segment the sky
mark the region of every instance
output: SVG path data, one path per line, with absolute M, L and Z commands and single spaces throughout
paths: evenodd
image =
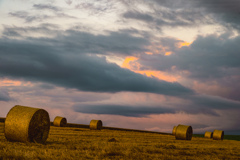
M 104 126 L 138 129 L 171 133 L 174 126 L 179 124 L 192 125 L 194 133 L 202 133 L 216 129 L 225 131 L 225 134 L 240 134 L 240 60 L 240 1 L 236 0 L 114 0 L 57 0 L 0 0 L 0 117 L 5 117 L 10 109 L 15 105 L 21 105 L 42 108 L 48 111 L 51 121 L 57 116 L 65 116 L 70 123 L 89 124 L 92 119 L 101 119 Z

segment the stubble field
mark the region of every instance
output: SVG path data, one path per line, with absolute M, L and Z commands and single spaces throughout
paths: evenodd
M 100 131 L 93 131 L 86 128 L 81 128 L 55 127 L 51 126 L 49 135 L 46 144 L 12 142 L 8 142 L 5 138 L 3 131 L 3 123 L 0 123 L 0 159 L 130 159 L 134 160 L 147 159 L 191 159 L 195 160 L 200 159 L 240 159 L 240 141 L 232 140 L 215 141 L 211 139 L 206 139 L 202 137 L 193 137 L 191 141 L 175 140 L 175 137 L 171 135 L 164 135 L 153 133 L 146 133 L 126 131 L 121 131 L 104 129 Z

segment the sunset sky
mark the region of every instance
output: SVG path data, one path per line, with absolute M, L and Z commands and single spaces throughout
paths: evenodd
M 93 119 L 101 119 L 104 126 L 108 126 L 166 132 L 172 133 L 173 126 L 180 124 L 191 125 L 194 133 L 202 133 L 216 129 L 224 130 L 226 134 L 240 134 L 240 22 L 240 0 L 106 0 L 0 0 L 0 117 L 5 117 L 11 107 L 17 104 L 45 109 L 49 112 L 51 120 L 56 116 L 65 116 L 70 123 L 88 124 Z

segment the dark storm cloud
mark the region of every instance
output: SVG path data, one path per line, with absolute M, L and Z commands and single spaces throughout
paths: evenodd
M 35 4 L 34 3 L 33 8 L 40 10 L 46 10 L 53 11 L 56 16 L 52 17 L 53 18 L 59 17 L 64 18 L 72 18 L 76 19 L 76 17 L 74 16 L 69 15 L 64 13 L 63 11 L 64 10 L 60 8 L 49 4 Z
M 135 19 L 140 20 L 147 21 L 145 22 L 153 21 L 153 17 L 151 15 L 143 13 L 141 13 L 137 11 L 128 11 L 124 13 L 123 16 L 125 18 Z
M 123 32 L 109 32 L 109 35 L 94 35 L 90 33 L 84 32 L 79 32 L 71 30 L 70 30 L 66 32 L 67 36 L 58 35 L 57 39 L 60 42 L 56 45 L 60 45 L 69 51 L 83 53 L 87 53 L 108 54 L 118 54 L 121 56 L 132 55 L 138 53 L 140 53 L 146 51 L 145 46 L 150 44 L 149 43 L 146 39 L 139 37 L 135 37 Z
M 29 23 L 35 21 L 40 21 L 45 20 L 51 17 L 47 15 L 30 15 L 28 12 L 24 11 L 17 11 L 15 12 L 10 12 L 9 15 L 11 15 L 11 16 L 19 18 L 25 20 L 26 23 Z
M 179 27 L 179 26 L 183 27 L 187 26 L 190 27 L 194 27 L 198 25 L 208 24 L 212 24 L 214 22 L 210 20 L 210 19 L 206 17 L 205 13 L 202 12 L 202 9 L 194 8 L 190 4 L 189 0 L 175 1 L 167 1 L 163 0 L 157 1 L 158 0 L 146 1 L 142 0 L 141 2 L 137 1 L 125 2 L 127 1 L 122 2 L 128 9 L 124 14 L 123 12 L 122 17 L 126 19 L 137 20 L 139 20 L 145 22 L 149 25 L 150 28 L 156 28 L 165 26 L 172 27 Z M 136 7 L 140 4 L 143 4 L 151 10 L 149 11 L 144 11 L 146 12 L 140 11 L 142 10 Z
M 41 10 L 45 10 L 45 9 L 57 12 L 57 11 L 61 11 L 63 10 L 58 7 L 48 4 L 35 4 L 32 6 L 36 9 Z
M 2 88 L 0 88 L 0 101 L 6 101 L 7 102 L 13 100 L 10 96 L 8 92 Z
M 44 10 L 46 9 L 51 11 L 55 14 L 54 16 L 41 13 L 35 14 L 30 14 L 30 13 L 25 11 L 21 11 L 9 12 L 8 14 L 11 16 L 25 20 L 26 23 L 29 23 L 37 21 L 40 22 L 48 19 L 59 18 L 72 18 L 76 19 L 76 17 L 74 16 L 69 15 L 64 13 L 62 9 L 58 7 L 51 5 L 39 4 L 35 4 L 34 3 L 33 8 L 39 10 Z
M 199 95 L 191 97 L 194 104 L 196 104 L 200 107 L 199 108 L 218 109 L 218 110 L 233 109 L 239 109 L 240 111 L 240 102 L 238 101 L 231 100 L 223 98 L 216 96 L 202 95 Z
M 192 3 L 194 4 L 199 6 L 199 5 L 208 9 L 210 10 L 208 11 L 219 13 L 240 13 L 240 1 L 238 0 L 196 0 Z
M 20 38 L 24 36 L 25 37 L 29 36 L 30 37 L 33 35 L 31 34 L 40 33 L 50 35 L 54 35 L 60 33 L 55 29 L 59 29 L 59 26 L 54 24 L 44 23 L 40 25 L 35 27 L 31 26 L 32 27 L 25 27 L 7 26 L 3 25 L 4 27 L 4 31 L 3 29 L 2 35 L 3 35 L 7 37 L 16 37 Z
M 36 33 L 41 33 L 53 36 L 57 35 L 56 39 L 38 39 L 39 43 L 46 43 L 44 44 L 50 43 L 66 50 L 70 52 L 79 53 L 93 53 L 106 55 L 109 54 L 114 54 L 118 53 L 120 57 L 121 56 L 132 55 L 140 53 L 147 51 L 144 47 L 149 45 L 149 41 L 144 38 L 131 36 L 132 33 L 138 33 L 128 30 L 124 30 L 117 32 L 109 32 L 109 35 L 95 35 L 90 33 L 71 30 L 66 31 L 65 34 L 60 34 L 64 31 L 55 29 L 59 26 L 48 24 L 43 24 L 36 27 L 13 27 L 5 26 L 3 33 L 3 35 L 10 37 L 15 36 L 20 38 L 23 34 L 26 38 L 26 35 L 32 36 L 30 35 Z
M 226 93 L 218 93 L 222 96 L 239 101 L 240 97 L 239 91 L 240 87 L 239 83 L 240 77 L 239 75 L 240 71 L 240 61 L 239 63 L 240 56 L 239 52 L 240 48 L 240 36 L 235 37 L 233 38 L 231 33 L 226 33 L 219 36 L 215 35 L 204 36 L 199 36 L 189 47 L 185 46 L 179 49 L 172 45 L 168 45 L 171 52 L 173 49 L 173 54 L 166 56 L 161 54 L 149 55 L 142 55 L 137 62 L 138 62 L 142 65 L 141 69 L 158 70 L 183 76 L 201 83 L 205 83 L 210 86 L 213 84 L 218 86 L 222 86 L 222 91 Z M 175 42 L 170 39 L 168 40 L 175 44 Z
M 84 53 L 92 53 L 106 55 L 114 55 L 118 54 L 118 56 L 122 56 L 133 55 L 141 53 L 147 51 L 144 47 L 150 45 L 149 41 L 145 38 L 132 36 L 132 34 L 140 32 L 132 30 L 122 30 L 118 32 L 111 32 L 107 35 L 95 35 L 90 33 L 71 30 L 66 31 L 62 34 L 63 31 L 54 29 L 55 25 L 47 24 L 43 24 L 36 27 L 13 27 L 5 26 L 3 33 L 3 35 L 11 37 L 12 36 L 16 36 L 21 39 L 23 34 L 25 38 L 28 34 L 30 38 L 30 36 L 35 33 L 41 33 L 53 36 L 58 36 L 52 39 L 34 39 L 39 43 L 43 43 L 48 45 L 48 43 L 56 46 L 57 47 L 72 53 L 77 53 L 75 54 Z M 147 34 L 146 32 L 142 34 Z
M 154 69 L 165 71 L 171 71 L 172 67 L 175 67 L 177 70 L 182 71 L 186 70 L 189 71 L 188 77 L 205 80 L 210 79 L 221 78 L 232 75 L 237 74 L 240 68 L 240 61 L 239 63 L 240 56 L 239 52 L 240 48 L 239 44 L 240 42 L 240 37 L 230 38 L 228 34 L 219 36 L 213 35 L 204 37 L 200 36 L 188 47 L 183 47 L 175 52 L 175 53 L 168 56 L 160 55 L 151 55 L 145 56 L 144 60 L 139 60 L 139 62 L 145 66 L 151 67 Z
M 151 78 L 132 72 L 126 69 L 121 68 L 117 65 L 112 63 L 108 63 L 105 58 L 101 58 L 95 55 L 79 54 L 71 54 L 66 46 L 58 46 L 53 44 L 59 43 L 54 39 L 32 39 L 19 41 L 17 40 L 1 39 L 0 48 L 0 73 L 1 77 L 18 78 L 27 80 L 48 82 L 53 84 L 71 88 L 74 88 L 85 91 L 104 92 L 117 92 L 124 91 L 143 92 L 147 92 L 178 96 L 188 94 L 193 94 L 193 91 L 184 87 L 178 83 L 172 83 Z M 77 32 L 74 32 L 76 37 L 71 36 L 71 42 L 75 41 L 77 37 Z M 115 34 L 109 35 L 113 43 Z M 92 40 L 88 41 L 92 43 Z M 87 46 L 89 44 L 83 44 Z
M 157 8 L 162 7 L 168 8 L 171 12 L 164 12 L 169 16 L 163 16 L 166 18 L 170 20 L 174 20 L 176 22 L 172 23 L 172 26 L 180 25 L 190 25 L 190 24 L 194 25 L 199 24 L 197 25 L 208 24 L 219 24 L 226 27 L 232 27 L 239 30 L 240 20 L 239 21 L 240 11 L 240 1 L 238 0 L 185 0 L 181 0 L 177 1 L 173 0 L 150 0 L 156 5 L 158 6 L 152 8 L 155 8 L 156 13 L 162 10 Z M 166 23 L 162 20 L 161 19 L 159 24 L 164 24 Z M 181 19 L 184 21 L 176 21 L 176 19 Z M 183 24 L 185 20 L 186 24 Z M 168 13 L 173 13 L 171 14 Z
M 193 7 L 199 7 L 203 8 L 205 13 L 208 14 L 212 14 L 214 19 L 215 19 L 216 23 L 220 23 L 222 25 L 227 27 L 228 30 L 230 26 L 236 29 L 240 30 L 239 24 L 240 26 L 240 19 L 239 21 L 240 15 L 240 1 L 238 0 L 197 0 L 192 2 Z
M 58 17 L 64 18 L 68 18 L 77 19 L 77 17 L 66 14 L 62 12 L 58 12 L 57 14 L 56 12 L 56 17 L 54 18 L 60 18 Z
M 102 16 L 100 15 L 105 14 L 110 12 L 114 12 L 115 7 L 113 6 L 117 3 L 114 3 L 114 1 L 102 0 L 97 0 L 99 1 L 94 1 L 94 3 L 90 1 L 91 2 L 82 2 L 75 5 L 75 9 L 85 10 L 86 11 L 91 15 L 98 16 Z
M 167 8 L 175 9 L 179 9 L 188 8 L 190 6 L 189 3 L 191 1 L 187 0 L 177 0 L 179 1 L 173 0 L 151 0 L 149 1 L 156 2 L 159 6 L 163 6 Z
M 154 114 L 173 113 L 174 113 L 174 111 L 173 109 L 157 107 L 138 106 L 133 106 L 115 105 L 111 105 L 105 104 L 107 105 L 77 105 L 73 106 L 73 109 L 78 112 L 84 113 L 95 114 L 104 114 L 117 115 L 133 117 L 144 117 L 148 115 Z

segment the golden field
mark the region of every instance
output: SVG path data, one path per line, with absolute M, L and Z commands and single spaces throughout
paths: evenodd
M 3 123 L 0 123 L 0 159 L 125 159 L 137 160 L 144 159 L 148 160 L 153 159 L 190 159 L 194 160 L 201 159 L 211 159 L 209 160 L 217 159 L 240 159 L 240 141 L 232 140 L 215 141 L 211 139 L 207 139 L 202 137 L 193 137 L 191 141 L 175 140 L 175 137 L 171 135 L 164 135 L 153 133 L 146 133 L 126 131 L 121 131 L 104 129 L 100 131 L 95 131 L 85 128 L 55 127 L 51 126 L 49 135 L 46 144 L 12 142 L 8 142 L 5 138 L 3 131 Z

